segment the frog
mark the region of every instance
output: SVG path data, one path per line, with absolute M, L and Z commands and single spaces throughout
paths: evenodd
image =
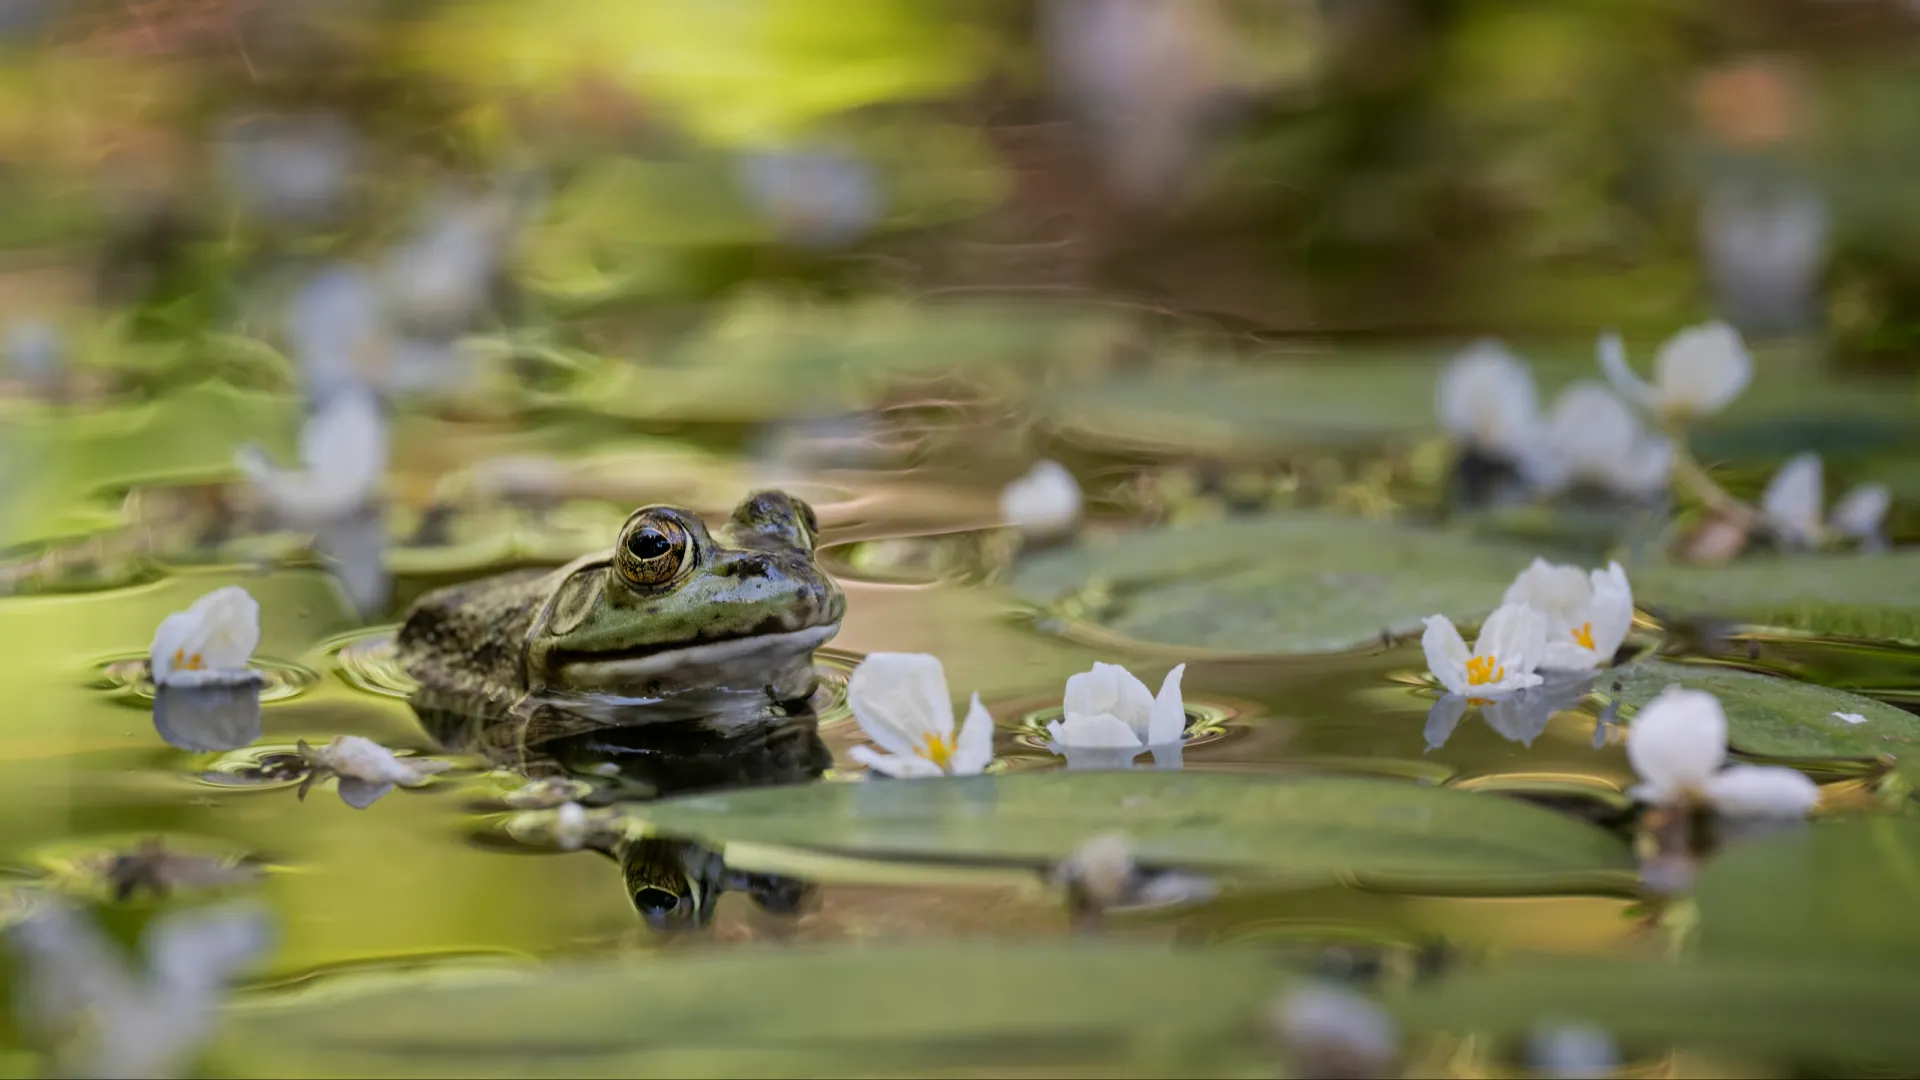
M 816 689 L 813 652 L 836 634 L 845 612 L 845 595 L 816 559 L 818 520 L 809 504 L 784 492 L 764 489 L 745 496 L 721 528 L 711 532 L 697 513 L 661 503 L 639 507 L 625 519 L 610 550 L 586 555 L 554 570 L 520 570 L 428 592 L 412 604 L 396 638 L 399 662 L 427 694 L 439 699 L 508 707 L 534 696 L 596 695 L 627 699 L 658 699 L 689 691 L 732 690 L 763 692 L 777 702 L 804 702 Z

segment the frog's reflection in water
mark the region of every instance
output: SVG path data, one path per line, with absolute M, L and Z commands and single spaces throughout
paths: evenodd
M 614 710 L 599 702 L 589 715 L 547 702 L 519 717 L 475 718 L 414 706 L 428 732 L 448 747 L 484 754 L 497 766 L 511 768 L 531 778 L 565 776 L 583 780 L 594 790 L 580 801 L 596 806 L 716 790 L 809 782 L 819 779 L 832 762 L 813 712 L 774 705 L 763 696 L 702 694 L 700 699 L 628 704 Z M 648 924 L 662 931 L 683 931 L 709 925 L 719 896 L 728 891 L 745 892 L 759 908 L 772 914 L 796 914 L 810 903 L 816 887 L 795 878 L 730 869 L 719 852 L 688 840 L 622 837 L 590 846 L 618 861 L 629 900 Z

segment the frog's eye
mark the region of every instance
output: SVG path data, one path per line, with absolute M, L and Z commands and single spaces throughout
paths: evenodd
M 689 538 L 686 530 L 680 523 L 665 515 L 648 515 L 635 520 L 623 535 L 617 552 L 616 565 L 622 579 L 633 586 L 645 588 L 658 586 L 674 580 L 688 564 Z

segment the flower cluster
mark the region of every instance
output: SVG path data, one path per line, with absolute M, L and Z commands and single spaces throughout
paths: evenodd
M 1453 695 L 1476 701 L 1494 701 L 1543 683 L 1541 672 L 1588 672 L 1610 665 L 1632 624 L 1633 600 L 1627 577 L 1617 562 L 1592 572 L 1535 559 L 1510 585 L 1500 606 L 1485 622 L 1471 651 L 1453 623 L 1444 614 L 1427 617 L 1422 642 L 1431 673 Z
M 992 761 L 993 720 L 975 693 L 958 729 L 941 661 L 928 654 L 872 653 L 858 665 L 847 683 L 848 704 L 861 728 L 877 747 L 855 746 L 850 756 L 871 770 L 892 778 L 979 774 Z M 1096 662 L 1090 671 L 1069 677 L 1063 694 L 1063 718 L 1048 724 L 1053 750 L 1067 757 L 1069 766 L 1126 767 L 1140 752 L 1153 751 L 1157 760 L 1177 761 L 1187 719 L 1181 689 L 1184 663 L 1168 672 L 1157 695 L 1124 667 Z

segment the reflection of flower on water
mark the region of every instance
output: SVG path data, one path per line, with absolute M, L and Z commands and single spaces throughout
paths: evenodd
M 252 743 L 261 732 L 260 681 L 250 679 L 235 685 L 157 686 L 153 704 L 154 729 L 166 743 L 177 748 L 197 752 L 213 752 L 239 749 Z
M 86 915 L 61 903 L 44 901 L 8 931 L 9 944 L 24 963 L 24 977 L 15 983 L 15 1005 L 23 1028 L 50 1052 L 60 1075 L 135 1077 L 180 1076 L 209 1035 L 229 978 L 266 950 L 270 935 L 266 914 L 250 904 L 232 904 L 162 915 L 147 927 L 143 939 L 146 968 L 135 971 L 118 945 L 105 937 Z
M 1050 749 L 1066 757 L 1069 768 L 1126 768 L 1142 751 L 1153 750 L 1157 766 L 1178 768 L 1186 715 L 1180 686 L 1185 664 L 1170 669 L 1157 696 L 1124 667 L 1096 662 L 1091 670 L 1069 677 L 1063 697 L 1064 717 L 1047 725 L 1052 741 Z
M 1631 791 L 1638 801 L 1654 806 L 1707 807 L 1727 817 L 1801 818 L 1811 811 L 1820 800 L 1819 788 L 1808 778 L 1793 768 L 1740 765 L 1727 766 L 1727 720 L 1715 695 L 1672 684 L 1639 710 L 1628 729 L 1626 741 L 1627 758 L 1643 782 Z
M 1506 740 L 1529 746 L 1541 734 L 1555 713 L 1576 706 L 1592 686 L 1592 677 L 1574 674 L 1557 676 L 1538 685 L 1498 699 L 1479 702 L 1481 713 L 1489 728 Z M 1429 751 L 1442 748 L 1473 703 L 1465 696 L 1449 693 L 1438 699 L 1430 709 L 1424 732 Z
M 156 629 L 149 657 L 151 674 L 156 686 L 189 687 L 257 681 L 260 677 L 247 666 L 260 637 L 258 604 L 243 587 L 227 586 L 199 597 L 187 610 L 166 616 Z
M 364 808 L 388 793 L 396 785 L 410 788 L 423 786 L 431 776 L 451 768 L 450 763 L 434 759 L 402 758 L 380 744 L 359 736 L 336 736 L 326 747 L 315 750 L 302 739 L 297 744 L 298 751 L 311 769 L 298 790 L 302 800 L 312 784 L 329 776 L 338 777 L 338 791 L 342 800 L 357 809 Z
M 993 722 L 976 693 L 956 735 L 951 699 L 940 660 L 928 654 L 874 653 L 863 659 L 850 676 L 847 688 L 847 702 L 862 730 L 884 753 L 862 745 L 849 751 L 854 760 L 883 775 L 900 778 L 979 774 L 992 759 Z

